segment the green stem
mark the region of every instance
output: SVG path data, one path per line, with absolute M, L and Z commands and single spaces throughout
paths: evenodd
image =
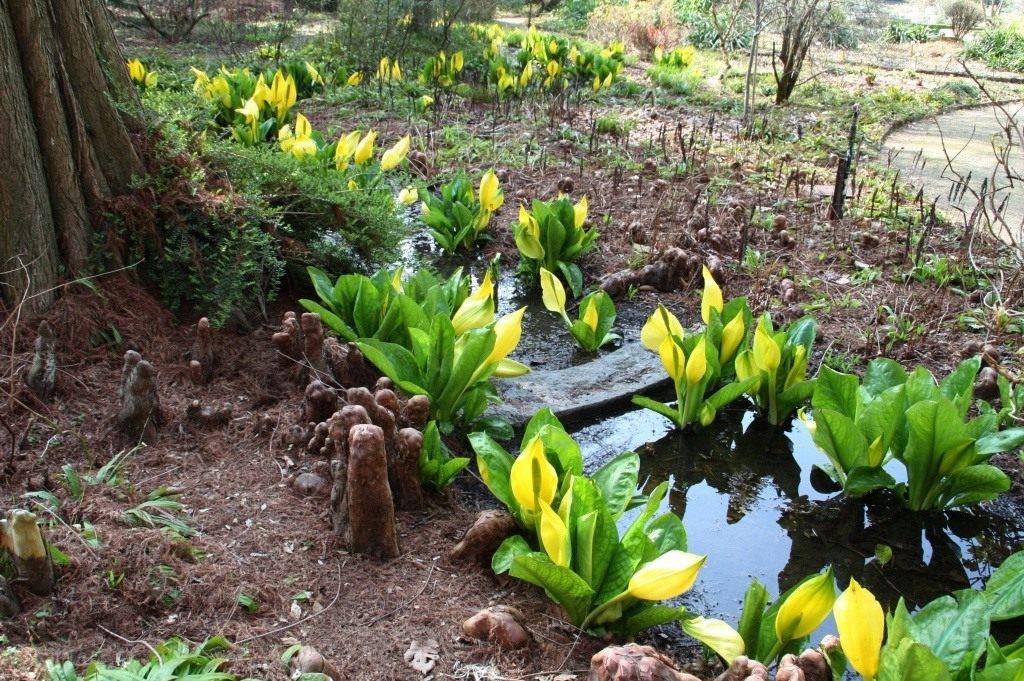
M 600 615 L 610 607 L 613 605 L 620 603 L 630 597 L 628 590 L 624 592 L 600 605 L 589 613 L 581 624 L 579 629 L 586 630 L 591 623 Z
M 779 655 L 786 643 L 785 641 L 778 640 L 770 651 L 765 660 L 765 664 L 770 664 Z
M 770 372 L 768 383 L 769 387 L 769 422 L 773 425 L 778 425 L 777 403 L 776 386 L 777 381 L 775 372 Z

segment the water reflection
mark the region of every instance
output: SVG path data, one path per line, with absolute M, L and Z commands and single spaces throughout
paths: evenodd
M 834 566 L 841 586 L 852 576 L 875 592 L 881 601 L 892 606 L 901 594 L 913 608 L 946 593 L 978 584 L 1008 555 L 1024 546 L 1024 528 L 1020 500 L 1008 497 L 995 503 L 943 513 L 911 515 L 887 492 L 879 492 L 864 500 L 852 500 L 834 492 L 812 473 L 813 465 L 824 460 L 800 423 L 781 431 L 741 410 L 723 413 L 712 428 L 697 433 L 676 431 L 667 420 L 651 412 L 631 411 L 576 430 L 590 468 L 625 448 L 637 450 L 649 489 L 664 479 L 672 479 L 671 509 L 683 517 L 692 551 L 709 554 L 692 605 L 734 623 L 739 615 L 743 594 L 753 576 L 777 593 L 830 564 Z M 892 560 L 884 565 L 875 556 L 880 544 L 892 548 Z

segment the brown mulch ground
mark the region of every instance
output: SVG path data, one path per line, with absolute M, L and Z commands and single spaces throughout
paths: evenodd
M 191 343 L 189 326 L 176 326 L 148 295 L 122 278 L 103 282 L 103 300 L 85 293 L 69 293 L 47 316 L 59 330 L 63 355 L 57 398 L 51 405 L 27 404 L 37 415 L 18 408 L 12 426 L 19 434 L 18 457 L 0 485 L 0 507 L 20 506 L 22 493 L 46 488 L 61 498 L 61 521 L 48 529 L 49 540 L 72 560 L 60 573 L 54 599 L 25 599 L 25 615 L 4 624 L 8 643 L 34 643 L 41 658 L 85 663 L 94 655 L 107 662 L 148 655 L 142 640 L 154 645 L 174 634 L 196 642 L 217 634 L 240 643 L 229 652 L 233 672 L 265 679 L 287 678 L 277 658 L 293 641 L 313 645 L 352 678 L 419 678 L 402 660 L 412 641 L 436 640 L 441 651 L 437 671 L 467 677 L 467 665 L 481 665 L 508 675 L 547 670 L 585 669 L 600 642 L 579 638 L 540 594 L 518 581 L 500 585 L 490 573 L 475 566 L 451 565 L 444 556 L 471 523 L 483 498 L 471 477 L 462 481 L 450 495 L 432 499 L 427 512 L 399 515 L 401 558 L 385 564 L 348 554 L 330 530 L 326 498 L 297 497 L 285 483 L 285 476 L 307 462 L 284 443 L 283 433 L 300 416 L 300 387 L 278 380 L 278 364 L 265 328 L 244 336 L 216 333 L 219 368 L 210 386 L 195 387 L 187 380 L 181 354 Z M 110 323 L 157 368 L 162 408 L 169 421 L 158 442 L 131 455 L 119 486 L 89 486 L 81 502 L 71 498 L 59 477 L 61 465 L 70 464 L 81 473 L 91 473 L 124 446 L 113 427 L 121 353 L 108 346 L 89 348 L 89 339 Z M 498 602 L 521 608 L 538 643 L 525 654 L 508 654 L 462 639 L 460 623 L 481 608 Z M 160 485 L 176 488 L 196 537 L 174 540 L 158 529 L 127 526 L 122 515 Z M 209 404 L 232 403 L 235 417 L 225 428 L 196 431 L 181 418 L 192 398 Z M 102 545 L 89 548 L 69 526 L 85 521 L 93 524 Z M 24 363 L 31 338 L 23 329 L 14 361 Z M 255 613 L 238 606 L 240 594 L 255 600 Z M 27 393 L 15 385 L 15 400 L 28 403 Z M 22 678 L 0 665 L 3 679 Z M 269 432 L 264 432 L 268 415 L 277 425 Z M 0 447 L 10 451 L 6 433 Z

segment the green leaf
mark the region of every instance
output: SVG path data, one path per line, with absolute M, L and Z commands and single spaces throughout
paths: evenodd
M 653 627 L 668 623 L 680 618 L 686 611 L 682 607 L 657 604 L 643 603 L 629 613 L 620 621 L 609 626 L 621 635 L 630 636 Z
M 903 640 L 896 646 L 891 647 L 887 644 L 883 649 L 876 681 L 950 681 L 951 676 L 943 662 L 926 646 L 909 638 Z
M 812 398 L 812 406 L 816 415 L 821 410 L 829 409 L 843 415 L 852 420 L 857 416 L 859 382 L 856 376 L 837 372 L 824 364 L 819 371 Z
M 966 590 L 957 593 L 957 598 L 946 596 L 933 600 L 910 618 L 908 633 L 909 638 L 927 646 L 934 655 L 942 661 L 955 679 L 967 679 L 979 656 L 985 647 L 989 628 L 989 601 L 982 592 Z
M 548 595 L 565 609 L 571 622 L 579 626 L 589 612 L 594 592 L 584 580 L 569 569 L 552 563 L 546 554 L 537 552 L 517 556 L 513 559 L 509 574 L 514 577 L 527 581 L 543 588 Z
M 876 358 L 867 364 L 863 380 L 863 387 L 870 395 L 877 395 L 893 387 L 907 383 L 907 373 L 899 363 L 891 359 L 885 358 Z
M 868 444 L 864 436 L 851 418 L 839 412 L 824 407 L 814 411 L 815 431 L 813 437 L 815 444 L 824 451 L 832 463 L 844 475 L 848 475 L 853 469 L 867 464 Z
M 671 550 L 678 550 L 685 551 L 687 547 L 687 535 L 681 519 L 672 512 L 667 512 L 654 520 L 647 526 L 646 531 L 648 537 L 655 547 L 655 553 L 659 556 Z
M 865 466 L 858 466 L 849 472 L 843 490 L 848 495 L 855 498 L 860 497 L 876 489 L 890 489 L 896 486 L 896 481 L 884 469 Z
M 623 452 L 606 463 L 593 474 L 592 478 L 605 503 L 612 518 L 616 519 L 620 517 L 636 491 L 640 462 L 639 456 L 634 452 Z
M 517 514 L 519 507 L 512 492 L 509 480 L 511 467 L 515 459 L 499 444 L 485 433 L 476 432 L 470 434 L 468 438 L 479 462 L 482 462 L 487 472 L 484 481 L 490 490 L 500 502 Z
M 744 644 L 744 648 L 748 656 L 752 659 L 759 659 L 759 655 L 769 653 L 759 649 L 759 633 L 762 620 L 768 600 L 768 591 L 755 577 L 751 582 L 744 596 L 743 605 L 739 622 L 739 631 Z
M 1024 427 L 1016 427 L 1007 429 L 999 432 L 986 435 L 978 439 L 976 443 L 976 450 L 979 455 L 989 455 L 1009 451 L 1024 445 Z
M 990 610 L 990 616 L 993 621 L 1002 621 L 1016 618 L 1024 615 L 1024 551 L 1020 551 L 1008 557 L 991 576 L 986 584 L 984 592 L 988 598 Z
M 334 286 L 327 274 L 318 268 L 310 266 L 307 270 L 315 291 L 322 301 L 326 304 L 333 307 L 334 302 L 333 295 L 333 290 Z
M 506 538 L 492 556 L 491 567 L 495 574 L 503 574 L 507 572 L 511 569 L 513 561 L 516 557 L 527 554 L 533 551 L 526 539 L 519 535 L 515 535 Z
M 420 384 L 423 380 L 415 358 L 409 350 L 398 345 L 373 339 L 367 339 L 356 343 L 364 356 L 384 374 L 390 378 L 403 389 L 410 393 L 427 395 L 432 397 L 427 389 Z M 434 405 L 432 400 L 431 407 L 433 411 Z
M 641 395 L 634 395 L 632 398 L 632 403 L 655 412 L 671 420 L 679 427 L 683 427 L 682 420 L 677 409 L 651 398 Z
M 972 504 L 996 498 L 1000 494 L 1010 489 L 1011 482 L 1008 476 L 1002 471 L 994 466 L 987 464 L 979 464 L 966 467 L 955 471 L 943 480 L 940 488 L 941 492 L 935 507 L 948 508 L 958 506 Z
M 891 562 L 893 555 L 893 550 L 889 545 L 880 543 L 875 546 L 875 557 L 880 565 L 884 566 Z

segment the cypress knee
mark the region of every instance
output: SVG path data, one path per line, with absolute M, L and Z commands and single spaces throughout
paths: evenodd
M 42 596 L 48 595 L 52 592 L 54 584 L 53 568 L 48 549 L 37 522 L 36 515 L 27 510 L 15 509 L 8 512 L 5 518 L 0 519 L 0 543 L 9 554 L 19 578 L 32 593 Z
M 366 554 L 383 559 L 393 559 L 399 555 L 393 500 L 388 480 L 388 465 L 383 431 L 377 426 L 366 424 L 357 424 L 349 431 L 347 508 L 349 525 L 348 529 L 349 547 L 352 552 Z
M 40 400 L 47 401 L 51 398 L 54 392 L 56 383 L 56 338 L 52 326 L 44 320 L 40 324 L 38 328 L 38 335 L 35 342 L 33 360 L 24 377 L 25 383 Z
M 423 443 L 423 437 L 420 432 L 412 428 L 404 428 L 398 431 L 393 454 L 389 451 L 389 477 L 391 488 L 396 500 L 397 507 L 403 510 L 419 510 L 423 505 L 423 496 L 419 473 L 419 461 Z

